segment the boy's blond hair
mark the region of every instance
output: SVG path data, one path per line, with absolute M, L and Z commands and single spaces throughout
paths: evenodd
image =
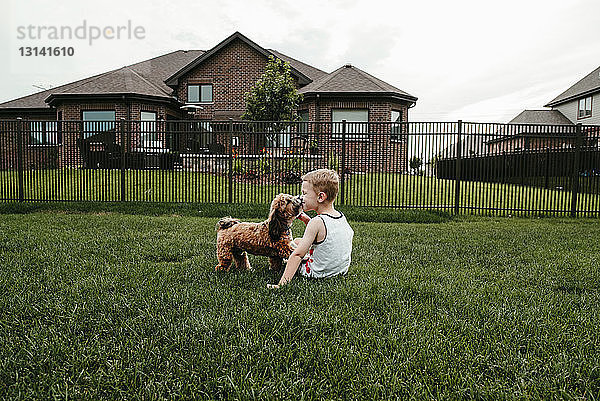
M 309 182 L 313 187 L 316 193 L 323 192 L 327 195 L 327 201 L 332 203 L 338 194 L 339 186 L 339 176 L 335 171 L 327 169 L 318 169 L 309 172 L 301 177 L 303 181 Z

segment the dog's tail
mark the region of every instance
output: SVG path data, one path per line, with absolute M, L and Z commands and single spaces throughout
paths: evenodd
M 222 230 L 227 229 L 231 227 L 236 224 L 240 223 L 240 220 L 227 216 L 228 217 L 224 217 L 219 220 L 216 226 L 216 230 Z

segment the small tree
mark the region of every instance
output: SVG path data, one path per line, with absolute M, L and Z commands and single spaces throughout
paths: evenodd
M 298 119 L 296 110 L 302 98 L 302 95 L 297 93 L 294 81 L 291 75 L 289 64 L 280 60 L 270 56 L 264 73 L 245 97 L 246 109 L 241 119 L 252 121 L 294 121 Z M 265 131 L 270 131 L 266 136 L 273 142 L 279 133 L 283 132 L 287 128 L 289 124 L 283 123 L 277 123 L 265 128 Z
M 416 156 L 413 156 L 409 161 L 409 166 L 412 171 L 413 169 L 413 174 L 416 174 L 419 170 L 422 164 L 422 159 Z

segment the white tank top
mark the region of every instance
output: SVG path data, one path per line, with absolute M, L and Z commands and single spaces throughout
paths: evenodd
M 336 217 L 326 214 L 317 215 L 315 218 L 322 218 L 326 232 L 325 237 L 322 241 L 314 243 L 307 255 L 308 259 L 303 260 L 299 268 L 301 275 L 313 278 L 320 278 L 331 277 L 340 274 L 346 274 L 351 261 L 352 243 L 354 232 L 348 223 L 345 216 L 340 212 L 340 216 Z

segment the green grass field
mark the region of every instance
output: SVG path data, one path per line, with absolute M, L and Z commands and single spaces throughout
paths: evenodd
M 438 223 L 381 223 L 350 221 L 355 231 L 353 260 L 348 277 L 319 281 L 297 280 L 279 291 L 266 290 L 266 284 L 277 281 L 278 275 L 267 270 L 268 261 L 253 256 L 254 272 L 215 273 L 215 217 L 195 217 L 189 208 L 182 216 L 175 207 L 142 215 L 110 212 L 106 209 L 30 211 L 33 206 L 3 205 L 0 218 L 0 394 L 7 399 L 160 399 L 183 398 L 212 399 L 571 399 L 598 400 L 600 392 L 600 242 L 600 227 L 596 220 L 488 218 L 423 215 Z M 200 210 L 196 215 L 218 216 L 223 210 Z M 300 222 L 294 225 L 296 236 L 302 233 Z
M 455 202 L 455 184 L 453 180 L 444 180 L 433 177 L 380 173 L 352 174 L 344 186 L 344 204 L 351 206 L 367 206 L 430 209 L 453 211 Z M 229 176 L 187 171 L 126 170 L 125 175 L 125 200 L 146 202 L 229 203 Z M 460 204 L 462 213 L 487 213 L 491 210 L 503 210 L 503 214 L 554 215 L 570 214 L 571 209 L 571 191 L 562 187 L 543 188 L 513 184 L 473 182 L 461 182 Z M 26 200 L 46 201 L 121 201 L 120 170 L 81 170 L 66 168 L 57 170 L 26 170 L 24 177 L 24 196 Z M 301 185 L 263 184 L 246 182 L 236 177 L 231 188 L 231 199 L 233 203 L 268 203 L 278 192 L 299 193 Z M 0 171 L 0 199 L 18 199 L 18 179 L 16 171 Z M 583 214 L 598 216 L 600 212 L 600 194 L 579 193 L 576 209 Z M 265 178 L 266 182 L 273 182 L 275 178 Z M 583 187 L 587 178 L 581 178 Z M 340 193 L 338 203 L 343 200 Z

